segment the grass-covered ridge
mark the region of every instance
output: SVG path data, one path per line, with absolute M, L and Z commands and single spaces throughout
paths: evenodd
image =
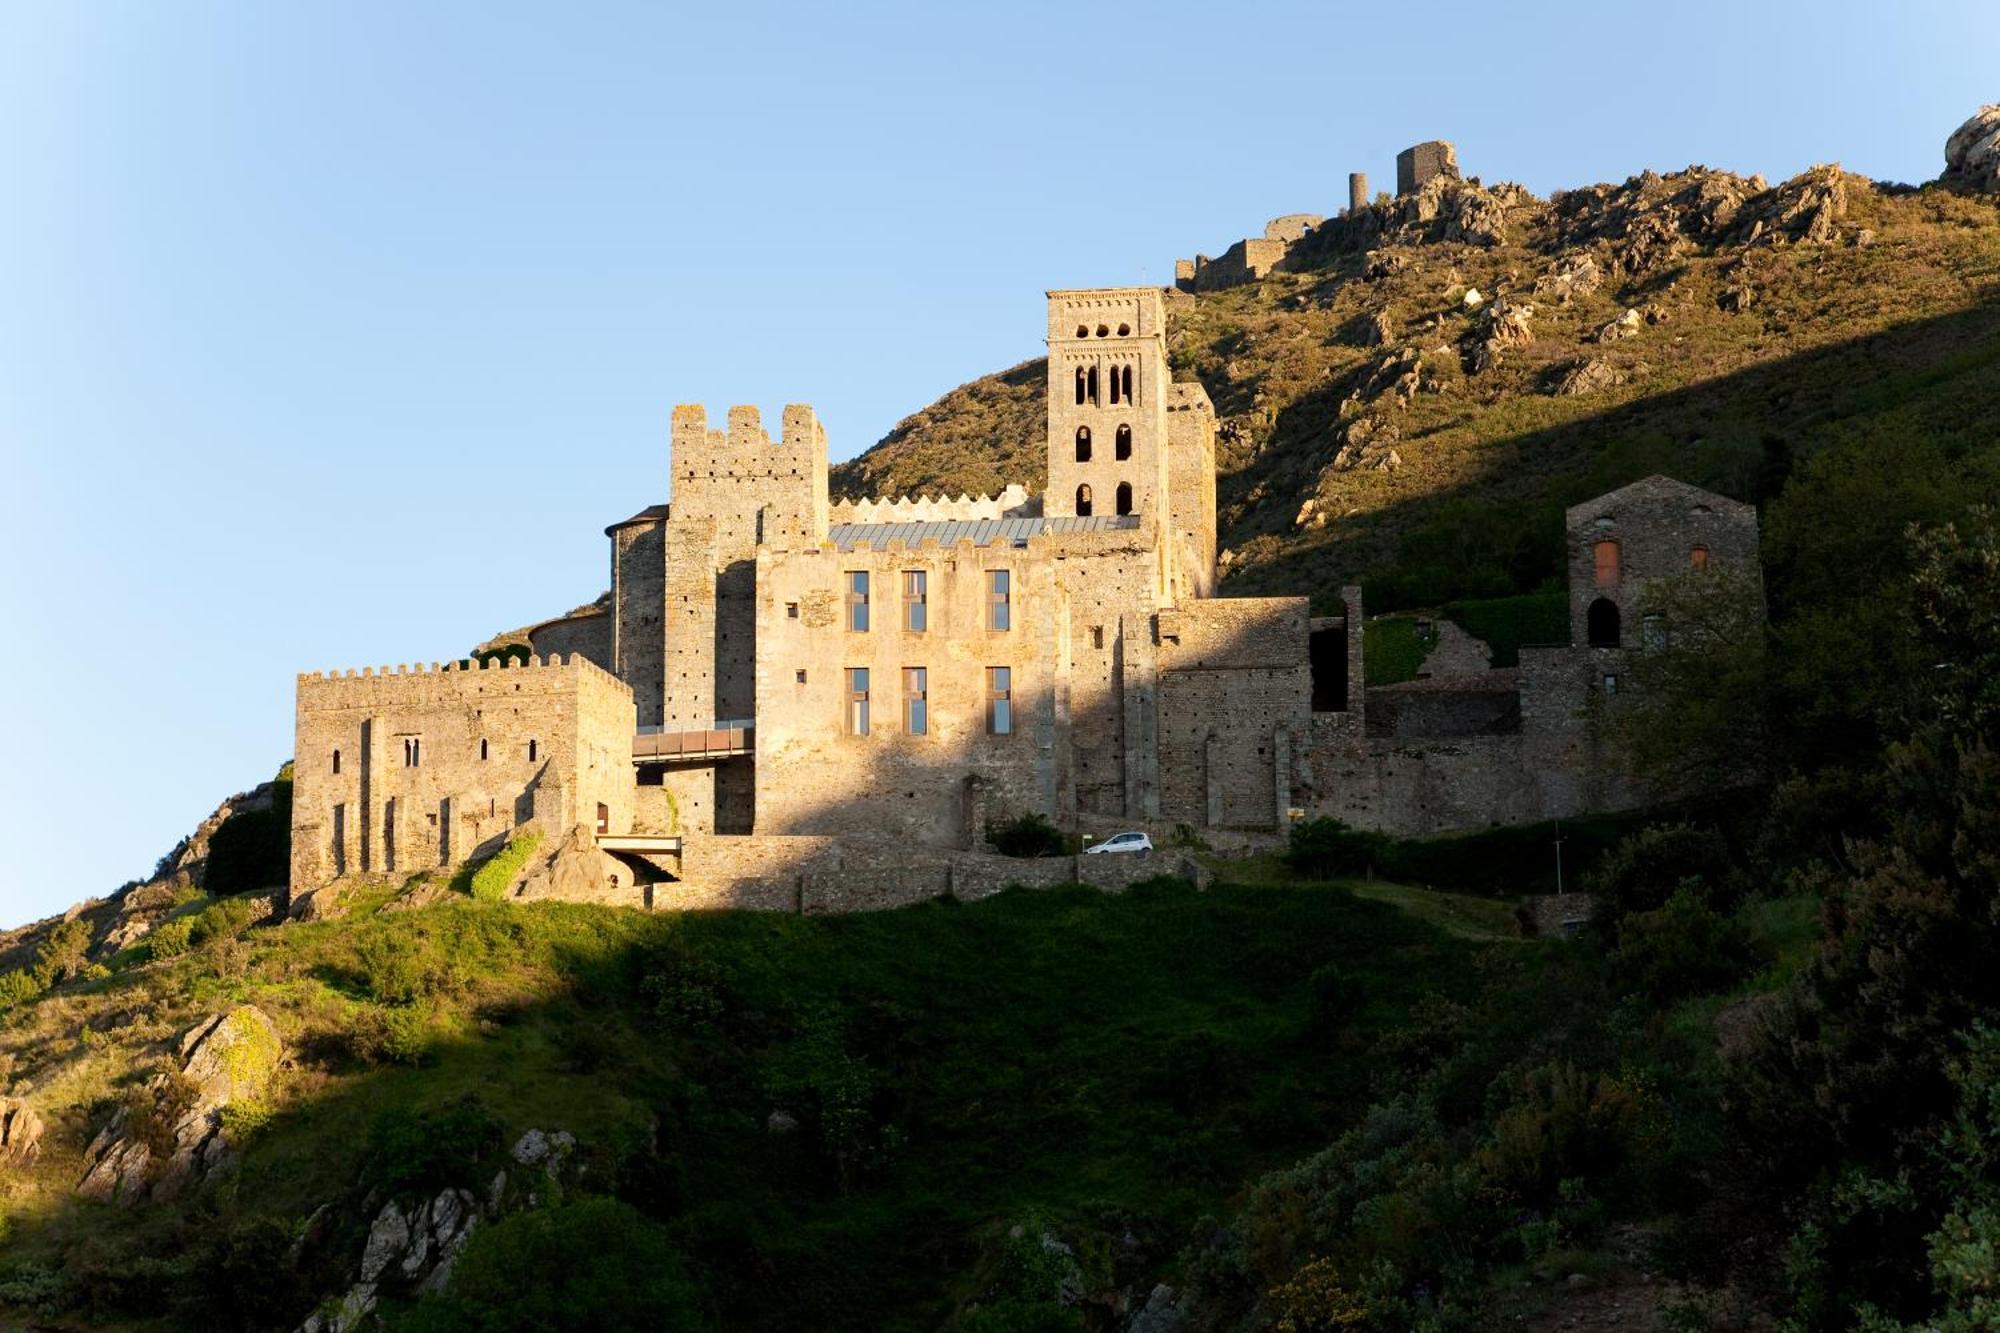
M 10 1181 L 0 1295 L 17 1301 L 42 1285 L 47 1308 L 181 1320 L 211 1302 L 229 1237 L 292 1233 L 322 1203 L 354 1211 L 369 1191 L 440 1180 L 402 1147 L 470 1106 L 507 1141 L 529 1127 L 567 1128 L 581 1139 L 599 1185 L 664 1227 L 720 1327 L 931 1328 L 1005 1285 L 1008 1229 L 1022 1223 L 1082 1240 L 1129 1233 L 1138 1248 L 1098 1255 L 1102 1285 L 1168 1266 L 1197 1216 L 1220 1210 L 1242 1182 L 1326 1141 L 1352 1122 L 1390 1068 L 1413 1009 L 1472 988 L 1475 945 L 1331 886 L 1237 887 L 1202 893 L 1159 881 L 1119 898 L 1073 889 L 827 920 L 744 913 L 672 917 L 571 905 L 486 903 L 457 896 L 430 907 L 217 936 L 172 959 L 137 965 L 15 1011 L 0 1049 L 59 1132 L 28 1181 Z M 69 1196 L 83 1140 L 163 1041 L 204 1012 L 253 1002 L 277 1019 L 292 1060 L 248 1121 L 240 1174 L 199 1199 L 122 1211 L 78 1206 Z M 318 1295 L 287 1275 L 268 1285 L 258 1318 Z M 799 1121 L 793 1134 L 767 1132 L 774 1110 Z M 135 1265 L 153 1275 L 141 1287 L 114 1277 Z M 258 1327 L 243 1310 L 212 1315 Z

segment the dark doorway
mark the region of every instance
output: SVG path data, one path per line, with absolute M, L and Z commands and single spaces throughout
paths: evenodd
M 1608 598 L 1597 598 L 1587 609 L 1587 636 L 1589 646 L 1615 648 L 1621 645 L 1621 616 L 1618 606 Z

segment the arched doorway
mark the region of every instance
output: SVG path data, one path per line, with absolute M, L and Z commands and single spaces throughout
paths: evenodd
M 1587 639 L 1589 646 L 1615 648 L 1621 645 L 1621 614 L 1617 605 L 1609 599 L 1600 597 L 1592 602 L 1587 609 L 1586 618 Z

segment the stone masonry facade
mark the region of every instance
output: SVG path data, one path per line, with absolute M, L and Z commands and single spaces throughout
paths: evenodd
M 829 503 L 826 436 L 809 407 L 787 406 L 774 439 L 753 407 L 733 407 L 719 430 L 693 405 L 672 413 L 671 497 L 609 527 L 609 601 L 533 628 L 531 662 L 313 673 L 298 677 L 292 886 L 295 896 L 346 877 L 450 873 L 532 827 L 562 847 L 592 847 L 591 869 L 540 872 L 534 893 L 599 877 L 576 894 L 650 906 L 854 910 L 1061 876 L 1119 885 L 1139 874 L 1120 857 L 1078 856 L 1051 867 L 1010 863 L 983 850 L 995 823 L 1032 813 L 1076 834 L 1154 831 L 1160 871 L 1180 866 L 1164 843 L 1180 827 L 1219 845 L 1278 838 L 1295 819 L 1325 815 L 1403 835 L 1456 831 L 1625 805 L 1643 797 L 1604 751 L 1599 727 L 1627 654 L 1646 650 L 1631 622 L 1649 579 L 1756 562 L 1755 511 L 1680 483 L 1654 477 L 1569 511 L 1573 642 L 1523 650 L 1518 669 L 1491 672 L 1474 653 L 1450 676 L 1381 692 L 1364 688 L 1359 589 L 1340 590 L 1340 614 L 1311 617 L 1308 598 L 1216 596 L 1215 415 L 1201 386 L 1170 377 L 1164 292 L 1142 287 L 1048 293 L 1047 483 L 1039 496 L 897 497 Z

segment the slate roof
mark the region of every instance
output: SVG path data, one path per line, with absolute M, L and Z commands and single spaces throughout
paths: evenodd
M 1020 517 L 985 520 L 944 521 L 830 525 L 829 538 L 839 551 L 850 551 L 859 541 L 868 541 L 875 550 L 892 540 L 900 540 L 907 547 L 913 547 L 932 538 L 944 547 L 952 545 L 969 538 L 976 546 L 1024 544 L 1029 538 L 1047 533 L 1101 532 L 1136 529 L 1140 524 L 1137 515 L 1125 516 L 1057 517 Z

